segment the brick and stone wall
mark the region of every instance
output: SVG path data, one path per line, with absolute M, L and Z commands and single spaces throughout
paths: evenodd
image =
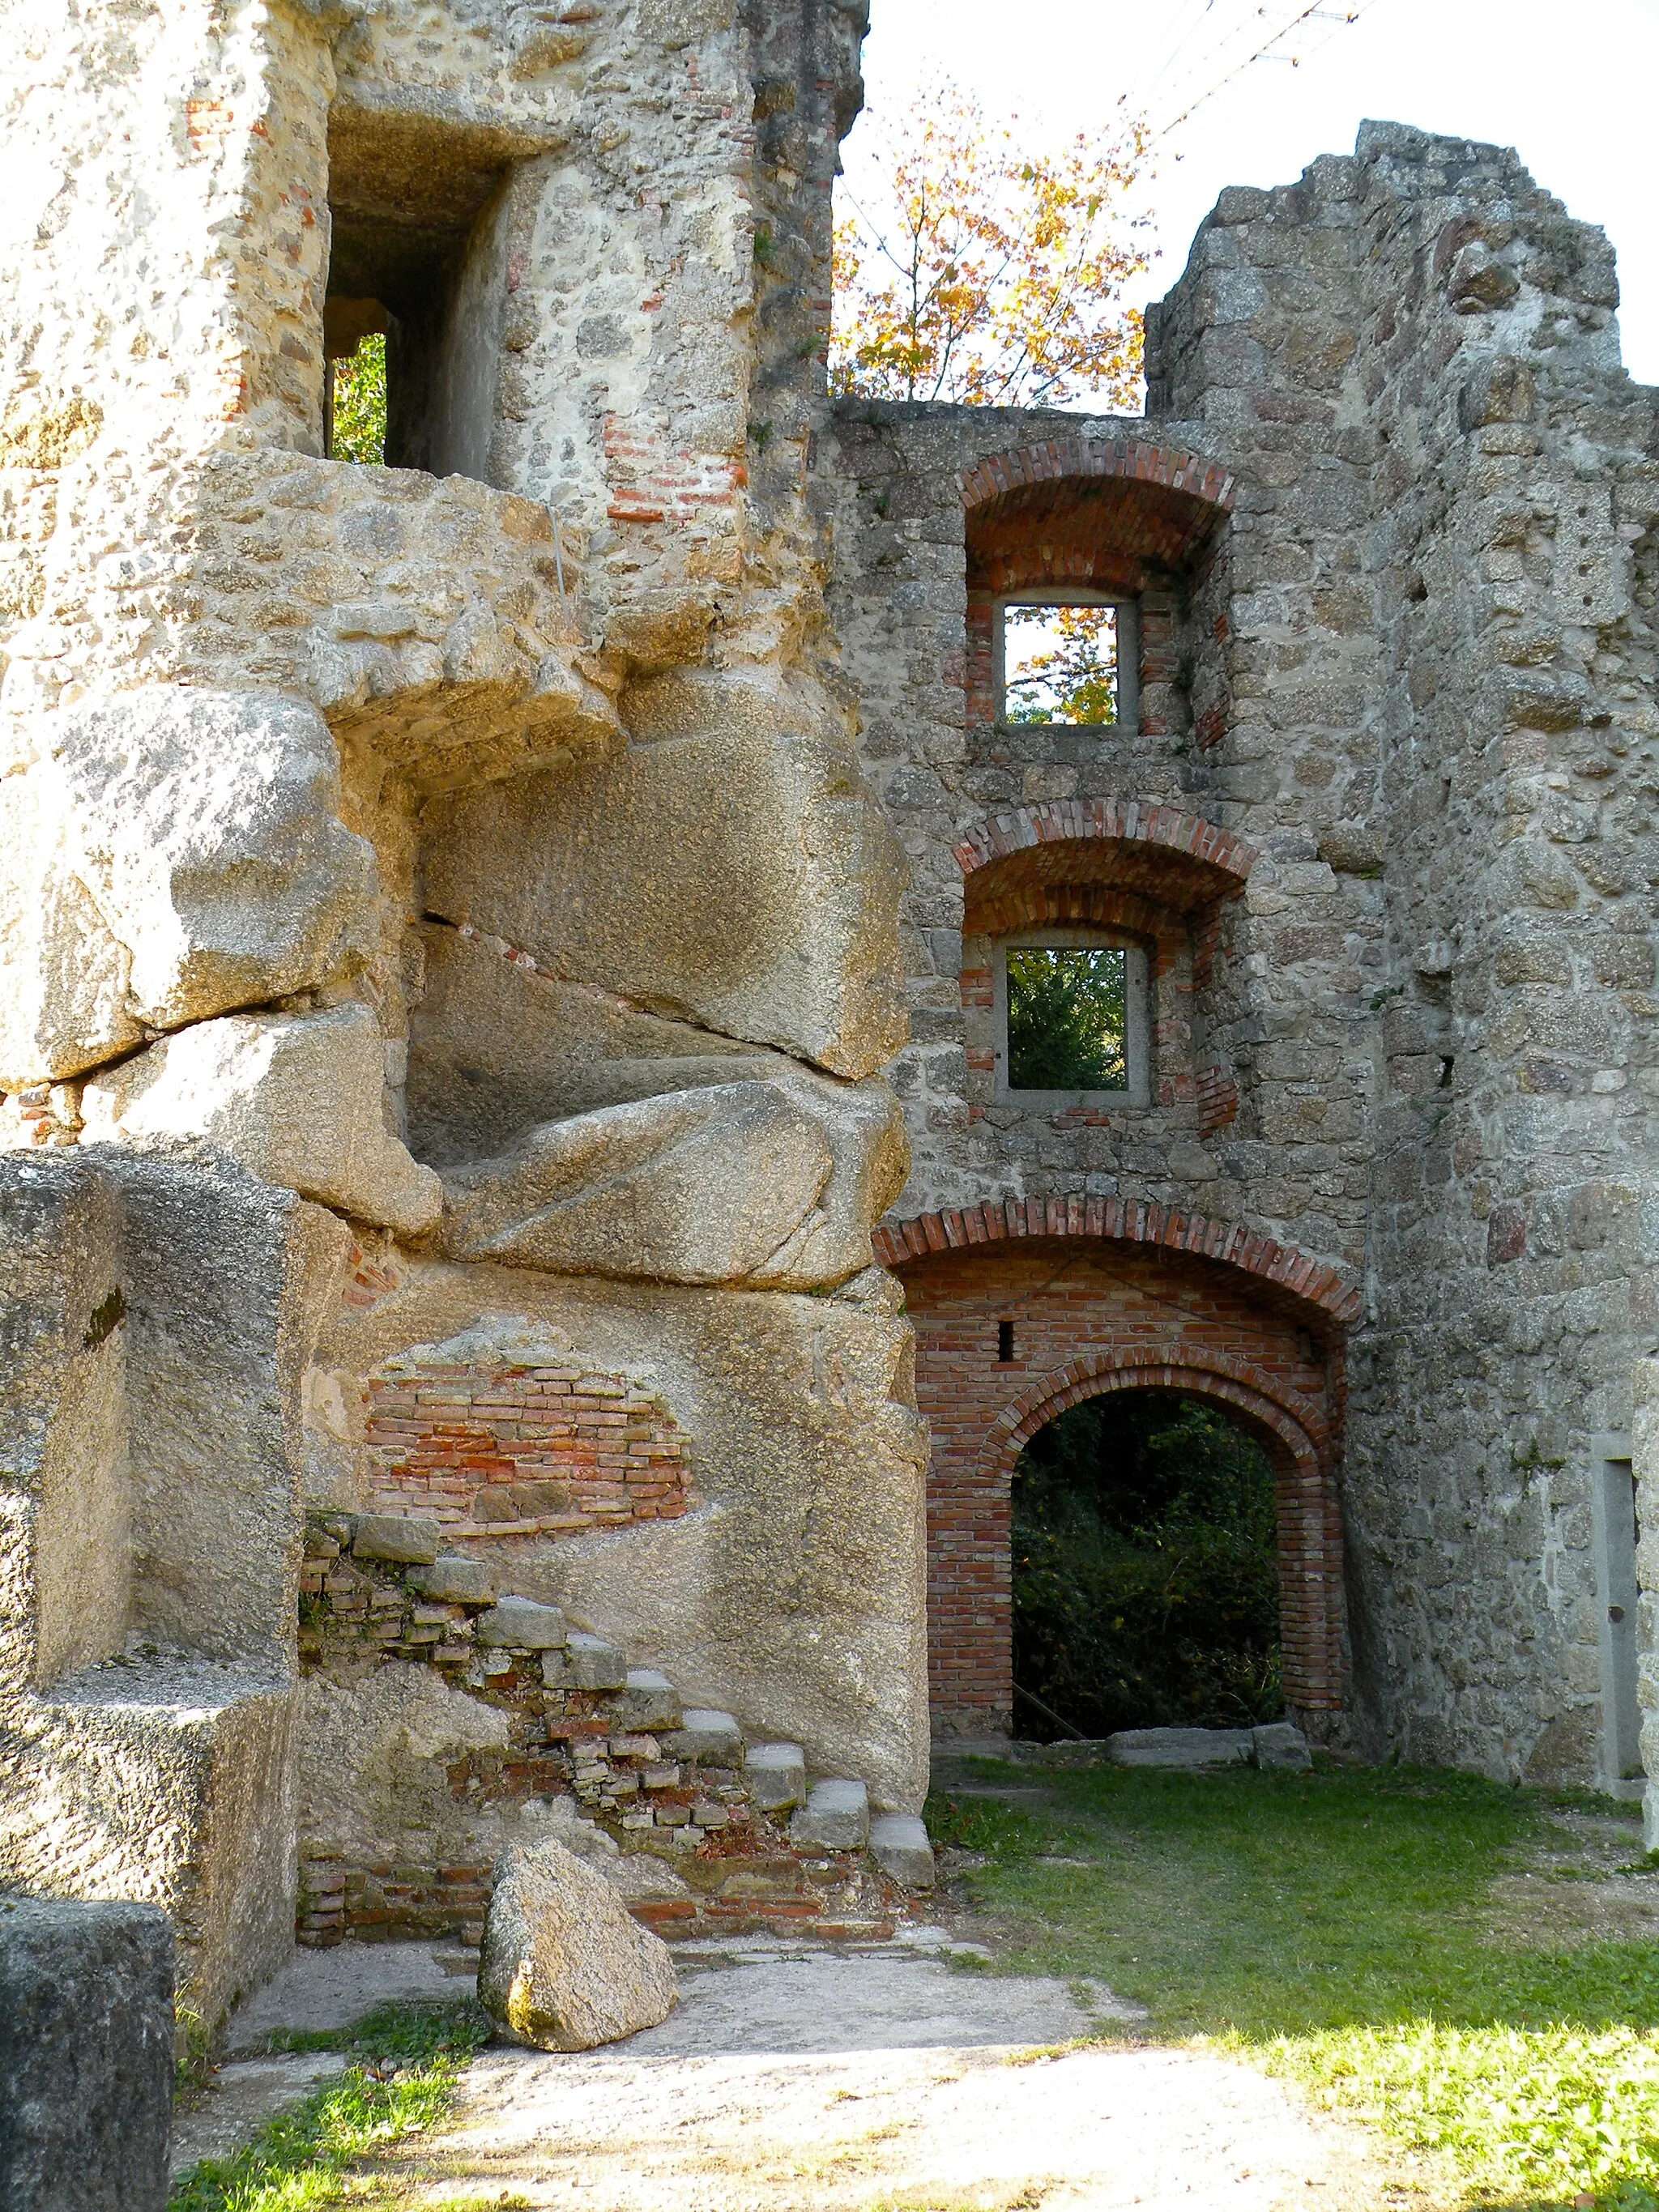
M 369 1378 L 366 1391 L 366 1437 L 376 1510 L 428 1516 L 442 1526 L 447 1541 L 470 1536 L 565 1535 L 683 1515 L 688 1504 L 685 1443 L 670 1413 L 625 1376 L 584 1372 L 580 1366 L 423 1360 L 413 1356 Z

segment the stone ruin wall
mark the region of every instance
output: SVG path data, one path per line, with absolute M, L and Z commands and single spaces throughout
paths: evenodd
M 866 708 L 862 752 L 910 866 L 902 909 L 913 1040 L 893 1069 L 914 1139 L 911 1182 L 878 1238 L 922 1312 L 976 1246 L 981 1312 L 1015 1310 L 989 1239 L 1081 1232 L 1096 1209 L 1118 1209 L 1140 1236 L 1224 1255 L 1227 1235 L 1271 1241 L 1350 1284 L 1351 1328 L 1302 1314 L 1344 1418 L 1340 1464 L 1353 1740 L 1363 1747 L 1552 1781 L 1597 1775 L 1601 1686 L 1589 1500 L 1591 1437 L 1629 1428 L 1632 1364 L 1652 1346 L 1654 526 L 1659 499 L 1656 398 L 1618 368 L 1611 253 L 1500 151 L 1368 125 L 1355 157 L 1322 159 L 1293 187 L 1224 193 L 1170 297 L 1149 314 L 1146 421 L 843 403 L 837 409 L 837 632 Z M 1015 872 L 1020 847 L 1048 851 L 1048 877 L 1137 884 L 1087 840 L 1182 842 L 1146 818 L 1155 807 L 1213 825 L 1243 848 L 1241 881 L 1184 929 L 1146 915 L 1161 1090 L 1150 1115 L 1053 1115 L 990 1103 L 988 972 L 975 921 L 1059 918 L 1055 893 Z M 1069 573 L 1058 483 L 1083 500 L 1114 473 L 1190 485 L 1205 465 L 1225 474 L 1227 516 L 1179 574 L 1144 571 L 1139 726 L 1100 738 L 998 727 L 988 719 L 974 587 L 976 520 L 988 485 L 1005 507 L 1047 480 L 1054 574 Z M 959 1465 L 935 1457 L 936 1521 L 958 1516 L 988 1468 L 975 1431 Z M 1008 890 L 988 909 L 975 887 L 988 855 Z M 976 1520 L 975 1572 L 994 1582 L 994 1547 Z M 923 1352 L 924 1411 L 944 1404 Z
M 29 180 L 5 212 L 0 450 L 0 1083 L 9 1299 L 1 1863 L 32 1886 L 157 1897 L 180 1923 L 192 2003 L 210 2021 L 290 1942 L 319 1712 L 295 1688 L 303 1513 L 420 1507 L 502 1576 L 755 1732 L 802 1742 L 813 1770 L 867 1781 L 876 1807 L 915 1808 L 927 1776 L 919 1425 L 896 1292 L 872 1267 L 869 1229 L 905 1175 L 903 1123 L 878 1071 L 903 1034 L 893 923 L 898 858 L 858 774 L 848 704 L 822 672 L 823 523 L 805 465 L 821 404 L 830 173 L 859 99 L 860 9 L 637 5 L 208 5 L 138 14 L 85 0 L 58 16 L 3 8 L 9 138 Z M 391 389 L 386 469 L 324 457 L 325 295 L 386 300 Z M 420 1467 L 389 1455 L 391 1377 L 592 1378 L 568 1432 L 470 1396 Z M 371 1757 L 443 1775 L 442 1741 L 411 1736 L 407 1656 L 333 1655 L 340 1698 L 365 1664 L 382 1686 Z M 445 1853 L 483 1863 L 501 1836 L 459 1803 Z M 398 1860 L 437 1848 L 419 1808 L 378 1839 Z M 619 1480 L 600 1442 L 617 1390 L 630 1429 Z

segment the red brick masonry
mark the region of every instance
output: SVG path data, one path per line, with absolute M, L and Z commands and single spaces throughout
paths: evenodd
M 900 1270 L 918 1340 L 917 1399 L 934 1435 L 929 1492 L 930 1670 L 936 1726 L 945 1732 L 984 1733 L 1006 1724 L 1012 1711 L 1010 1489 L 1014 1461 L 1027 1438 L 1069 1406 L 1110 1389 L 1159 1386 L 1213 1399 L 1235 1415 L 1265 1446 L 1277 1472 L 1282 1635 L 1287 1701 L 1308 1713 L 1341 1704 L 1341 1551 L 1334 1474 L 1341 1392 L 1341 1328 L 1358 1297 L 1330 1268 L 1243 1230 L 1127 1201 L 1055 1199 L 923 1219 L 878 1232 L 880 1255 Z M 999 1360 L 999 1323 L 1012 1323 L 1013 1359 Z
M 437 1518 L 447 1537 L 576 1534 L 598 1527 L 678 1516 L 687 1509 L 685 1445 L 670 1414 L 623 1376 L 587 1372 L 579 1366 L 431 1364 L 400 1361 L 368 1384 L 368 1445 L 377 1470 L 375 1510 Z

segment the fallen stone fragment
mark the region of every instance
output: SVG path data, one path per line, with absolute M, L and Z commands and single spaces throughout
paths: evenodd
M 763 1812 L 785 1810 L 803 1802 L 806 1795 L 804 1748 L 793 1743 L 769 1743 L 749 1747 L 744 1761 L 744 1778 L 755 1806 Z
M 663 1942 L 631 1917 L 613 1883 L 556 1841 L 506 1852 L 495 1866 L 495 1888 L 484 1924 L 478 1981 L 479 2001 L 514 2040 L 544 2050 L 569 2051 L 591 2049 L 660 2023 L 674 2007 L 678 1995 L 671 1956 Z
M 919 1817 L 887 1814 L 872 1821 L 870 1832 L 870 1850 L 883 1870 L 908 1888 L 932 1889 L 935 1880 L 935 1860 L 925 1825 Z
M 866 1786 L 860 1781 L 830 1778 L 815 1784 L 805 1808 L 796 1814 L 791 1826 L 791 1837 L 797 1844 L 812 1844 L 826 1849 L 855 1850 L 863 1848 L 871 1835 Z
M 1248 1764 L 1253 1756 L 1253 1730 L 1168 1727 L 1117 1732 L 1107 1739 L 1108 1755 L 1115 1764 L 1188 1770 Z

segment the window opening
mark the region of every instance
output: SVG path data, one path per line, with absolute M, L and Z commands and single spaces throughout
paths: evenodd
M 1004 601 L 997 610 L 994 649 L 999 718 L 1012 725 L 1099 728 L 1132 726 L 1136 719 L 1133 673 L 1138 657 L 1134 607 L 1084 592 L 1054 592 Z
M 1010 1364 L 1015 1359 L 1013 1322 L 1010 1320 L 1002 1320 L 998 1322 L 998 1360 L 1000 1364 Z
M 327 299 L 325 310 L 325 451 L 329 458 L 370 465 L 383 465 L 386 457 L 387 340 L 391 318 L 380 301 L 334 296 Z
M 994 955 L 998 1026 L 998 1093 L 1000 1097 L 1060 1103 L 1091 1101 L 1139 1107 L 1149 1103 L 1146 955 L 1138 946 L 1103 940 L 1097 933 L 1060 929 L 1009 938 L 997 947 Z
M 1014 1680 L 1020 1693 L 1019 1733 L 1045 1740 L 1060 1733 L 1041 1707 L 1091 1739 L 1123 1729 L 1161 1725 L 1249 1726 L 1279 1719 L 1283 1710 L 1274 1471 L 1264 1449 L 1212 1403 L 1176 1392 L 1139 1389 L 1107 1393 L 1069 1408 L 1031 1437 L 1015 1465 L 1012 1498 Z

